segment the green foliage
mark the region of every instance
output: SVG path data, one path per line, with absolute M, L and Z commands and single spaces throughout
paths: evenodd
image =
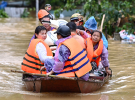
M 82 10 L 83 10 L 82 14 L 87 17 L 85 18 L 87 19 L 92 16 L 94 16 L 99 24 L 98 25 L 102 24 L 101 23 L 102 18 L 103 14 L 105 14 L 105 18 L 104 22 L 103 31 L 105 31 L 105 26 L 106 26 L 108 31 L 107 33 L 111 35 L 115 30 L 116 27 L 113 26 L 116 26 L 118 18 L 127 17 L 131 16 L 129 15 L 134 15 L 135 13 L 135 9 L 134 11 L 135 7 L 134 6 L 135 0 L 67 0 L 67 1 L 64 7 L 60 7 L 66 10 L 71 10 L 76 8 L 81 5 L 82 5 Z M 124 24 L 128 27 L 126 28 L 131 28 L 128 26 L 134 26 L 133 24 L 131 25 Z M 100 3 L 97 2 L 101 1 L 100 2 Z M 129 23 L 131 23 L 130 21 Z M 117 32 L 117 29 L 116 30 Z
M 54 14 L 56 18 L 59 18 L 60 17 L 60 13 L 64 10 L 62 9 L 58 9 L 54 11 Z
M 116 32 L 120 32 L 121 30 L 125 30 L 129 33 L 127 34 L 133 34 L 135 31 L 135 27 L 133 23 L 130 23 L 129 22 L 125 23 L 122 27 L 116 27 Z
M 21 16 L 21 18 L 24 18 L 28 17 L 30 13 L 27 11 L 27 10 L 26 8 Z
M 2 9 L 1 11 L 0 9 L 0 18 L 8 18 L 8 16 L 6 12 Z
M 33 8 L 29 8 L 29 11 L 36 11 L 36 8 L 34 6 Z

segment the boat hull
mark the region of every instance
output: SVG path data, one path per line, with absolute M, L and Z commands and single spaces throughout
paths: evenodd
M 65 92 L 80 93 L 89 93 L 97 90 L 101 88 L 105 82 L 109 79 L 109 76 L 103 77 L 98 77 L 94 76 L 96 77 L 90 77 L 88 81 L 80 80 L 76 80 L 64 79 L 52 78 L 48 77 L 34 78 L 27 78 L 23 79 L 25 85 L 27 90 L 29 91 L 38 92 Z

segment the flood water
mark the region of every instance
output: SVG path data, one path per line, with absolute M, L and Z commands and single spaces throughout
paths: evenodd
M 8 18 L 6 19 L 0 19 L 0 100 L 55 100 L 86 100 L 135 100 L 135 72 L 134 74 L 135 68 L 135 44 L 123 44 L 119 41 L 115 41 L 111 39 L 107 40 L 109 41 L 109 49 L 108 47 L 109 54 L 109 58 L 110 66 L 113 72 L 113 76 L 112 77 L 100 90 L 90 93 L 47 93 L 36 93 L 28 91 L 26 89 L 21 79 L 22 79 L 22 75 L 19 73 L 14 73 L 9 70 L 21 70 L 21 63 L 22 61 L 30 40 L 34 33 L 35 27 L 39 24 L 37 19 L 37 21 L 33 18 L 26 19 L 16 18 Z

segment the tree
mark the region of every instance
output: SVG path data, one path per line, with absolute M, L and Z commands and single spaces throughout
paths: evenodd
M 81 5 L 82 13 L 80 14 L 83 14 L 86 18 L 87 19 L 91 16 L 95 16 L 96 19 L 100 26 L 100 23 L 102 19 L 103 14 L 105 14 L 106 15 L 104 23 L 103 29 L 105 29 L 105 25 L 107 27 L 108 31 L 107 33 L 111 35 L 114 31 L 114 29 L 117 28 L 113 26 L 116 26 L 118 19 L 118 18 L 127 17 L 129 18 L 131 16 L 135 14 L 135 10 L 134 12 L 135 6 L 134 8 L 135 1 L 133 0 L 67 0 L 66 4 L 62 8 L 62 6 L 58 9 L 56 10 L 56 14 L 54 15 L 58 14 L 57 15 L 63 10 L 71 10 L 75 9 L 79 6 Z M 130 22 L 130 23 L 134 20 L 130 18 Z M 131 25 L 129 26 L 133 26 L 135 25 Z M 135 30 L 135 27 L 133 27 L 134 28 Z

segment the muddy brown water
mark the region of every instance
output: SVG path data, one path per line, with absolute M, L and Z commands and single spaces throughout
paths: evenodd
M 111 39 L 107 40 L 109 41 L 109 58 L 110 66 L 113 71 L 113 75 L 111 79 L 99 90 L 91 93 L 47 93 L 49 92 L 43 93 L 36 93 L 28 91 L 26 89 L 21 79 L 22 79 L 22 75 L 18 73 L 16 73 L 10 72 L 11 68 L 13 70 L 21 70 L 21 63 L 26 50 L 29 44 L 29 42 L 34 33 L 35 27 L 40 24 L 36 19 L 32 18 L 28 18 L 24 19 L 20 18 L 8 18 L 4 19 L 0 19 L 0 100 L 55 100 L 86 100 L 135 100 L 135 72 L 134 74 L 135 68 L 135 44 L 123 44 L 119 41 L 115 41 Z

